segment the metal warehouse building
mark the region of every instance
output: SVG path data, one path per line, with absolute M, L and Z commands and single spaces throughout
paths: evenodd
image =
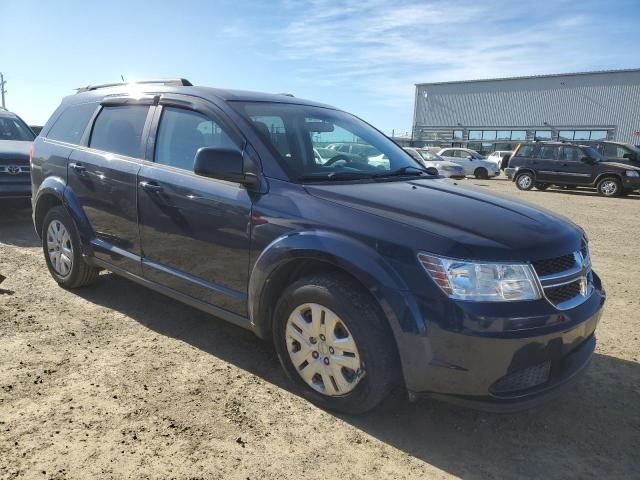
M 640 143 L 640 69 L 621 70 L 452 82 L 417 84 L 412 135 L 413 144 L 417 146 L 465 146 L 483 153 L 498 150 L 510 150 L 520 141 L 532 139 L 581 141 L 606 139 L 636 144 Z

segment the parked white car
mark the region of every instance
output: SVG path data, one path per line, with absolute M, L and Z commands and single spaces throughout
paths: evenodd
M 500 169 L 502 161 L 502 159 L 506 154 L 511 155 L 513 152 L 509 150 L 501 150 L 499 151 L 495 151 L 490 154 L 487 158 L 487 161 L 491 161 L 495 163 L 498 169 Z
M 471 175 L 481 179 L 485 179 L 497 176 L 500 171 L 496 164 L 483 158 L 479 153 L 473 150 L 465 148 L 444 148 L 438 152 L 438 155 L 447 160 L 462 166 L 466 175 Z
M 449 178 L 460 179 L 465 178 L 465 172 L 463 167 L 455 163 L 448 161 L 426 149 L 421 149 L 410 147 L 403 147 L 412 157 L 422 163 L 426 167 L 432 167 L 436 169 L 439 175 Z

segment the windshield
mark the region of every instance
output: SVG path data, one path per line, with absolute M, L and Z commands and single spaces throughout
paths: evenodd
M 326 108 L 293 104 L 258 102 L 231 102 L 234 106 L 253 126 L 272 149 L 286 172 L 293 181 L 333 180 L 350 180 L 382 178 L 387 175 L 424 175 L 424 168 L 407 153 L 385 136 L 363 121 L 344 112 Z
M 436 154 L 435 154 L 428 150 L 418 150 L 418 152 L 422 157 L 425 161 L 443 161 L 443 158 Z
M 27 141 L 33 141 L 35 137 L 33 133 L 23 122 L 16 118 L 8 117 L 0 117 L 0 140 Z

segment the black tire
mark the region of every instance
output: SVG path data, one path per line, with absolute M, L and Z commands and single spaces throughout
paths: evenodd
M 535 183 L 535 181 L 532 173 L 528 172 L 523 172 L 516 175 L 515 180 L 516 185 L 518 189 L 526 191 L 532 189 Z
M 598 193 L 602 196 L 608 197 L 612 197 L 619 196 L 622 191 L 622 183 L 618 178 L 614 177 L 605 177 L 598 182 L 597 187 Z
M 539 190 L 543 191 L 548 189 L 549 188 L 549 184 L 541 183 L 536 183 L 535 186 L 536 189 Z
M 474 174 L 475 178 L 480 179 L 487 179 L 489 178 L 488 171 L 485 167 L 479 167 L 475 169 Z
M 49 271 L 54 279 L 60 286 L 70 289 L 82 287 L 93 283 L 98 277 L 100 270 L 87 264 L 81 253 L 81 245 L 78 233 L 74 223 L 67 211 L 60 205 L 49 210 L 45 216 L 42 226 L 42 246 L 45 259 Z M 72 247 L 72 265 L 68 273 L 62 274 L 55 269 L 52 263 L 48 250 L 48 242 L 49 228 L 52 222 L 58 222 L 63 225 L 69 234 L 69 240 Z
M 276 306 L 273 321 L 273 334 L 275 347 L 280 361 L 288 377 L 299 387 L 303 396 L 313 403 L 323 408 L 350 414 L 358 414 L 366 412 L 376 407 L 401 383 L 400 367 L 395 342 L 390 328 L 380 308 L 365 290 L 359 284 L 347 277 L 337 273 L 315 274 L 298 280 L 284 291 Z M 312 302 L 333 311 L 347 328 L 356 344 L 364 374 L 349 393 L 332 396 L 316 391 L 305 381 L 292 361 L 288 349 L 286 327 L 290 314 L 299 307 Z M 317 359 L 320 344 L 314 353 Z

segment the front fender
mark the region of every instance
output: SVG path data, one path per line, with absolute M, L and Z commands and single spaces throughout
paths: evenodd
M 396 338 L 404 333 L 424 333 L 424 324 L 417 306 L 408 291 L 406 283 L 380 254 L 374 249 L 362 242 L 335 232 L 314 230 L 289 233 L 276 239 L 264 249 L 254 265 L 249 279 L 248 298 L 250 319 L 256 333 L 263 338 L 268 337 L 270 330 L 270 320 L 265 313 L 269 311 L 268 300 L 263 294 L 277 270 L 294 261 L 304 259 L 327 262 L 353 276 L 371 293 L 385 313 Z

